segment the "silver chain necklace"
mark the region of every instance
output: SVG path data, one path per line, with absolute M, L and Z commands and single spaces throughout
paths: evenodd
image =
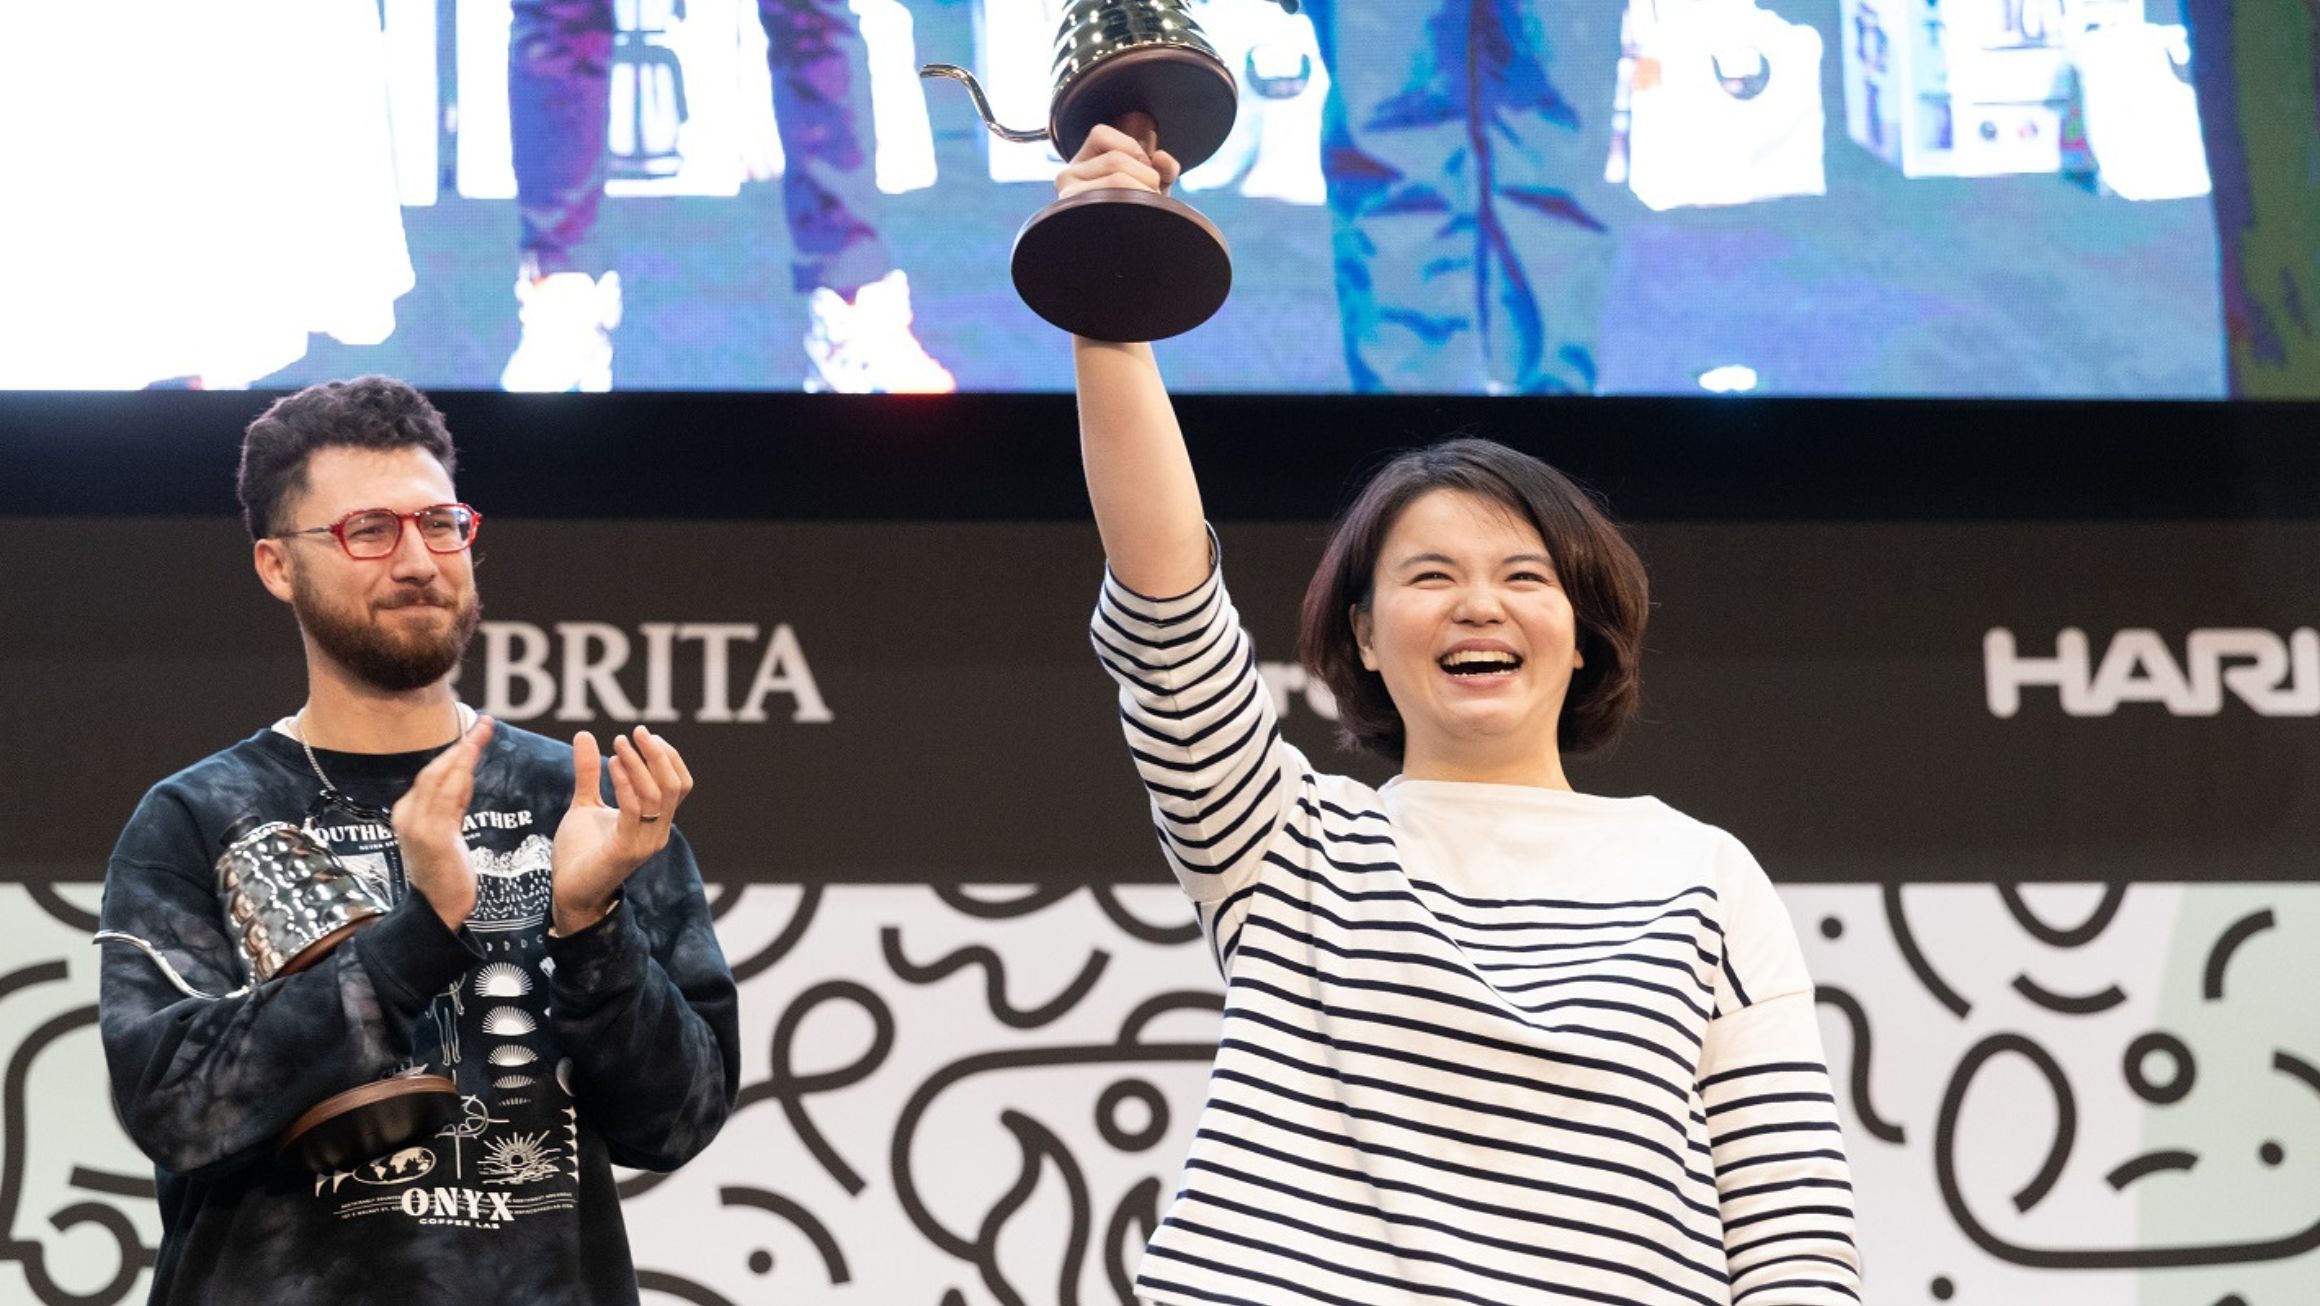
M 357 801 L 334 784 L 321 766 L 304 724 L 305 707 L 301 708 L 293 719 L 295 737 L 300 744 L 306 760 L 321 786 L 319 801 L 341 807 L 367 819 L 384 820 L 392 816 L 388 810 Z M 456 743 L 474 725 L 475 717 L 473 710 L 463 703 L 454 703 L 458 729 L 452 742 Z

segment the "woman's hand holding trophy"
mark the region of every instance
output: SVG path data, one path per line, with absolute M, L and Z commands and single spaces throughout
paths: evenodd
M 1165 194 L 1182 171 L 1175 157 L 1157 147 L 1156 129 L 1148 115 L 1128 114 L 1118 126 L 1098 125 L 1090 133 L 1078 153 L 1054 179 L 1059 200 L 1093 190 L 1138 189 Z

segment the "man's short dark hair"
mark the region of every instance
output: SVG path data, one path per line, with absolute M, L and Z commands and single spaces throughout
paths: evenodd
M 1585 663 L 1573 675 L 1557 727 L 1558 745 L 1565 754 L 1585 753 L 1611 743 L 1636 713 L 1640 696 L 1640 651 L 1649 605 L 1646 572 L 1631 542 L 1590 493 L 1543 461 L 1487 440 L 1460 437 L 1399 455 L 1375 473 L 1337 524 L 1303 601 L 1299 643 L 1299 660 L 1336 696 L 1341 742 L 1400 762 L 1407 741 L 1404 724 L 1379 674 L 1363 667 L 1350 611 L 1369 605 L 1379 556 L 1395 522 L 1414 501 L 1434 490 L 1460 490 L 1503 506 L 1538 532 L 1574 610 L 1576 645 Z
M 263 539 L 288 526 L 277 518 L 283 504 L 306 489 L 305 465 L 312 452 L 332 446 L 387 450 L 416 447 L 434 456 L 448 474 L 456 474 L 456 450 L 441 414 L 420 391 L 394 378 L 372 375 L 347 380 L 316 383 L 278 400 L 246 428 L 236 487 L 252 539 Z

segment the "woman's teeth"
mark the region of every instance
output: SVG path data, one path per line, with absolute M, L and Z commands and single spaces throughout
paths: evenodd
M 1456 675 L 1476 675 L 1511 671 L 1519 667 L 1521 660 L 1518 656 L 1503 652 L 1480 650 L 1465 650 L 1451 653 L 1440 659 L 1440 664 L 1450 673 Z

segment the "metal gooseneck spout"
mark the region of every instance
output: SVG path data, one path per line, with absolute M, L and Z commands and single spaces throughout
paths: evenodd
M 158 949 L 144 940 L 120 931 L 105 930 L 97 932 L 91 942 L 100 945 L 107 942 L 126 943 L 142 951 L 154 961 L 169 981 L 182 992 L 197 999 L 212 1000 L 242 996 L 252 992 L 253 985 L 247 984 L 223 994 L 211 994 L 192 987 Z
M 1044 127 L 1033 132 L 1006 127 L 996 120 L 986 95 L 973 73 L 960 66 L 941 63 L 930 63 L 920 67 L 921 78 L 948 78 L 959 82 L 966 87 L 979 116 L 990 131 L 1004 140 L 1025 143 L 1049 140 L 1049 132 Z

